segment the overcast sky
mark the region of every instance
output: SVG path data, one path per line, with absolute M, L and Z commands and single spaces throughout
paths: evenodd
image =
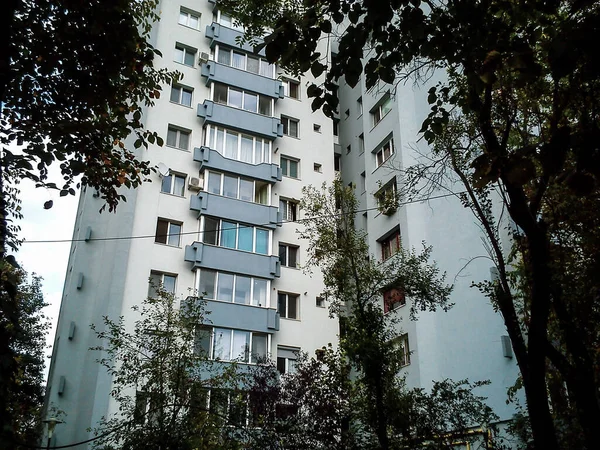
M 73 228 L 75 219 L 79 192 L 74 196 L 59 197 L 58 191 L 41 188 L 35 188 L 34 183 L 24 180 L 19 186 L 21 190 L 22 210 L 24 217 L 20 222 L 21 230 L 19 236 L 27 241 L 42 240 L 72 239 Z M 53 343 L 54 337 L 71 243 L 30 243 L 24 242 L 15 256 L 23 268 L 29 273 L 35 273 L 43 277 L 42 285 L 45 300 L 49 305 L 44 311 L 50 317 L 52 322 L 52 328 L 47 338 L 48 347 Z M 46 210 L 42 207 L 47 200 L 53 200 L 54 204 L 51 209 Z M 46 360 L 46 374 L 50 361 Z M 51 355 L 51 348 L 47 349 L 47 354 Z

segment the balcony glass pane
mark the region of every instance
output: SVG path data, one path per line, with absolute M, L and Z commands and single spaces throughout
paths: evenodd
M 238 142 L 239 136 L 237 133 L 233 133 L 228 131 L 226 134 L 226 143 L 224 155 L 225 157 L 233 159 L 237 159 L 238 151 Z
M 269 234 L 268 230 L 260 229 L 256 228 L 256 253 L 263 254 L 267 255 L 268 251 L 268 244 Z
M 240 226 L 239 231 L 239 240 L 238 249 L 241 250 L 252 252 L 253 248 L 253 228 L 245 226 Z
M 219 195 L 221 194 L 221 181 L 222 177 L 221 174 L 213 172 L 209 172 L 208 181 L 208 192 Z
M 219 48 L 218 55 L 218 62 L 222 64 L 229 65 L 231 64 L 231 51 L 227 49 L 225 49 Z
M 202 269 L 200 275 L 199 295 L 209 299 L 215 299 L 215 282 L 216 272 L 212 270 Z
M 214 332 L 213 353 L 213 358 L 223 360 L 230 360 L 231 338 L 231 330 L 225 329 L 215 328 Z
M 249 362 L 249 356 L 250 332 L 243 331 L 237 330 L 233 330 L 233 348 L 232 359 L 237 360 L 243 362 Z
M 253 191 L 254 189 L 254 181 L 245 179 L 240 179 L 240 192 L 239 199 L 245 201 L 252 202 L 254 199 Z
M 222 129 L 218 129 L 216 133 L 216 140 L 215 149 L 222 154 L 223 154 L 225 135 L 224 131 Z
M 245 56 L 243 53 L 239 53 L 234 51 L 233 54 L 232 63 L 232 67 L 244 70 L 245 62 Z
M 258 112 L 263 115 L 270 116 L 272 115 L 271 105 L 271 101 L 270 97 L 262 96 L 263 95 L 259 96 L 259 110 Z
M 234 89 L 229 88 L 229 94 L 228 105 L 231 106 L 238 108 L 242 108 L 242 92 Z
M 267 307 L 267 280 L 259 279 L 254 278 L 253 284 L 254 282 L 253 288 L 253 292 L 252 305 Z
M 249 56 L 247 58 L 247 63 L 246 61 L 247 66 L 246 70 L 249 72 L 257 74 L 259 73 L 259 60 L 260 59 Z
M 223 180 L 223 195 L 227 197 L 234 198 L 238 198 L 238 177 L 233 176 L 229 175 L 224 175 Z
M 253 138 L 250 136 L 242 135 L 241 140 L 241 147 L 240 160 L 248 163 L 252 163 L 253 153 Z
M 217 245 L 217 239 L 219 227 L 219 220 L 209 217 L 204 216 L 204 231 L 202 241 L 206 244 Z
M 214 86 L 214 100 L 216 103 L 223 104 L 227 104 L 227 99 L 228 91 L 227 86 L 220 84 L 215 83 Z
M 266 361 L 267 353 L 267 335 L 263 334 L 253 333 L 252 338 L 252 348 L 251 357 L 253 363 L 260 363 Z
M 258 102 L 258 96 L 254 94 L 244 93 L 244 102 L 243 109 L 252 112 L 257 112 Z
M 217 279 L 217 295 L 215 299 L 230 302 L 232 302 L 233 296 L 233 275 L 225 273 L 219 273 Z
M 237 224 L 232 222 L 222 221 L 221 224 L 221 246 L 228 248 L 236 248 Z
M 236 276 L 235 295 L 234 302 L 242 304 L 250 304 L 251 283 L 251 279 L 252 278 L 238 275 Z

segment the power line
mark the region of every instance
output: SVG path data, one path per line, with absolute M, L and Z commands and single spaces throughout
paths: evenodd
M 68 239 L 46 240 L 24 240 L 23 244 L 61 243 L 85 242 L 98 241 L 112 241 L 125 240 L 146 239 L 160 237 L 195 235 L 201 235 L 205 231 L 194 231 L 187 232 L 159 235 L 154 234 L 150 235 L 125 236 L 121 237 L 103 237 L 84 239 Z M 453 196 L 457 196 L 467 191 L 463 191 L 457 193 L 453 192 L 425 198 L 406 201 L 398 203 L 399 207 L 404 205 Z M 293 223 L 300 223 L 309 221 L 320 218 L 329 217 L 334 217 L 342 214 L 328 214 L 314 217 L 294 220 L 282 220 L 282 224 Z M 355 211 L 355 213 L 362 213 L 378 209 L 380 207 L 374 207 Z M 236 230 L 238 227 L 230 227 L 228 228 L 218 228 L 213 231 L 216 232 L 231 230 Z M 270 225 L 270 223 L 255 225 L 259 227 L 265 227 Z

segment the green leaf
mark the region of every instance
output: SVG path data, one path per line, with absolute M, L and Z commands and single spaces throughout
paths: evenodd
M 164 144 L 164 139 L 161 137 L 157 135 L 156 138 L 156 142 L 158 146 L 162 147 Z
M 311 72 L 314 77 L 317 78 L 322 75 L 323 72 L 325 71 L 326 67 L 325 65 L 317 61 L 314 61 L 311 66 Z
M 45 208 L 43 209 L 48 209 L 52 208 L 53 204 L 53 201 L 51 200 L 49 200 L 45 202 L 43 206 Z

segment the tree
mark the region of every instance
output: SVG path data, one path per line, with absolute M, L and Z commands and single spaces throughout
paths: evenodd
M 14 356 L 17 370 L 12 386 L 7 391 L 7 408 L 8 412 L 7 421 L 2 423 L 3 429 L 2 441 L 7 448 L 24 449 L 39 444 L 41 428 L 41 412 L 44 396 L 44 364 L 46 337 L 49 327 L 49 321 L 42 313 L 42 309 L 46 306 L 41 289 L 41 278 L 33 275 L 29 281 L 26 271 L 7 266 L 7 262 L 2 262 L 4 266 L 2 272 L 4 278 L 12 278 L 11 282 L 17 287 L 16 294 L 19 332 L 11 342 L 11 351 Z M 2 316 L 0 326 L 7 327 L 11 326 Z M 0 295 L 8 295 L 3 289 Z
M 317 77 L 325 73 L 325 82 L 308 88 L 314 107 L 330 114 L 337 108 L 336 81 L 342 77 L 353 87 L 364 72 L 367 89 L 381 83 L 396 84 L 414 78 L 424 83 L 434 71 L 444 71 L 445 80 L 427 92 L 431 110 L 420 131 L 434 149 L 428 164 L 439 173 L 449 174 L 465 186 L 464 203 L 481 223 L 499 273 L 497 282 L 482 286 L 504 318 L 521 373 L 534 447 L 553 450 L 560 448 L 560 424 L 554 423 L 547 386 L 564 386 L 586 448 L 600 448 L 596 424 L 600 422 L 598 339 L 598 278 L 590 274 L 597 261 L 596 235 L 586 227 L 597 223 L 598 178 L 600 174 L 599 67 L 595 59 L 600 7 L 597 2 L 564 0 L 528 2 L 496 1 L 385 1 L 322 0 L 310 1 L 222 2 L 247 28 L 249 41 L 265 35 L 263 45 L 268 59 L 295 73 L 310 71 Z M 491 214 L 494 201 L 502 202 L 513 224 L 514 260 L 503 252 L 498 229 L 506 226 Z M 338 54 L 330 61 L 316 50 L 323 32 L 338 39 Z M 266 15 L 255 15 L 258 3 Z
M 266 395 L 267 400 L 273 398 L 283 412 L 278 419 L 263 421 L 272 425 L 272 432 L 285 448 L 416 448 L 430 445 L 436 448 L 446 448 L 459 436 L 464 437 L 468 428 L 488 424 L 495 415 L 471 390 L 481 384 L 445 380 L 435 383 L 430 395 L 421 389 L 407 390 L 401 370 L 409 357 L 407 342 L 402 339 L 393 313 L 384 315 L 381 306 L 381 292 L 394 288 L 410 298 L 411 317 L 416 318 L 419 311 L 440 309 L 445 310 L 451 307 L 448 301 L 451 290 L 435 265 L 429 262 L 430 248 L 425 248 L 421 253 L 401 249 L 382 264 L 369 254 L 365 233 L 353 227 L 358 205 L 352 190 L 337 180 L 328 188 L 305 187 L 301 206 L 306 215 L 306 225 L 299 235 L 308 241 L 309 266 L 318 266 L 324 275 L 327 297 L 331 302 L 330 313 L 340 318 L 340 349 L 324 348 L 319 361 L 301 357 L 295 373 L 284 376 L 278 385 L 278 376 L 271 383 L 262 381 L 256 384 L 280 395 Z M 262 391 L 250 389 L 251 394 L 260 400 Z M 262 407 L 263 411 L 274 410 Z
M 162 84 L 176 81 L 180 75 L 155 67 L 154 58 L 161 53 L 150 44 L 151 24 L 158 19 L 157 0 L 130 1 L 126 0 L 81 2 L 68 0 L 6 0 L 0 25 L 0 241 L 0 258 L 14 265 L 14 259 L 5 255 L 8 248 L 17 249 L 19 243 L 18 228 L 13 219 L 21 218 L 18 183 L 24 179 L 33 181 L 36 185 L 58 190 L 61 196 L 74 195 L 76 187 L 87 186 L 97 190 L 112 212 L 119 201 L 126 201 L 122 188 L 136 187 L 150 174 L 152 167 L 136 149 L 156 143 L 162 146 L 162 140 L 156 132 L 145 128 L 142 119 L 144 111 L 159 97 Z M 11 345 L 20 333 L 17 308 L 16 286 L 4 285 L 6 295 L 2 295 L 0 307 L 7 324 L 0 334 L 0 421 L 8 424 L 7 391 L 14 388 L 17 367 Z M 59 165 L 63 181 L 57 184 L 48 180 L 48 169 L 52 164 Z M 45 209 L 52 206 L 51 200 L 44 204 Z M 11 276 L 2 277 L 9 285 Z
M 100 330 L 93 327 L 102 344 L 92 349 L 101 352 L 98 362 L 104 366 L 112 377 L 111 397 L 119 407 L 111 417 L 105 417 L 96 428 L 94 445 L 99 448 L 146 449 L 202 449 L 217 448 L 232 449 L 239 448 L 236 440 L 231 438 L 227 431 L 227 417 L 206 408 L 208 389 L 230 389 L 236 385 L 236 364 L 223 365 L 218 362 L 211 362 L 199 344 L 203 332 L 199 326 L 206 321 L 202 301 L 185 301 L 178 309 L 176 298 L 161 287 L 156 287 L 156 295 L 143 301 L 141 306 L 131 307 L 138 318 L 133 325 L 127 323 L 122 316 L 116 322 L 105 316 L 104 325 Z

